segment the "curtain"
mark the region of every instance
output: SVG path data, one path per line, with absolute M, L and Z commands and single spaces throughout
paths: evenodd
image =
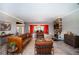
M 48 34 L 49 28 L 48 30 L 48 25 L 44 25 L 44 33 L 47 34 Z
M 34 27 L 34 25 L 30 25 L 30 33 L 33 33 Z

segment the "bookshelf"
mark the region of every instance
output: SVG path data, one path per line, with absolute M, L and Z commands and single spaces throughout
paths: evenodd
M 54 26 L 53 24 L 54 30 L 54 36 L 56 40 L 58 39 L 58 35 L 61 34 L 62 30 L 62 18 L 57 18 L 54 22 Z

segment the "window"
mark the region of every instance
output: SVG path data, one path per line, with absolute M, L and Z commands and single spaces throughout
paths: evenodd
M 40 30 L 44 31 L 44 26 L 37 25 L 39 26 L 34 26 L 34 32 L 38 31 L 36 30 Z
M 17 32 L 21 34 L 25 33 L 24 32 L 24 27 L 17 27 Z

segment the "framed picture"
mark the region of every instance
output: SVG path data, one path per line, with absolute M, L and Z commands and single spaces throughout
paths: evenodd
M 11 30 L 11 24 L 8 22 L 0 22 L 0 31 L 7 31 Z

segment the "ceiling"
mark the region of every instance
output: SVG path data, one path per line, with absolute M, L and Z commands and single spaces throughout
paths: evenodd
M 73 11 L 77 10 L 79 7 L 79 5 L 76 3 L 0 3 L 0 10 L 7 13 L 13 17 L 16 17 L 18 20 L 18 18 L 26 22 L 50 22 L 54 20 L 55 20 L 56 17 L 63 17 Z

